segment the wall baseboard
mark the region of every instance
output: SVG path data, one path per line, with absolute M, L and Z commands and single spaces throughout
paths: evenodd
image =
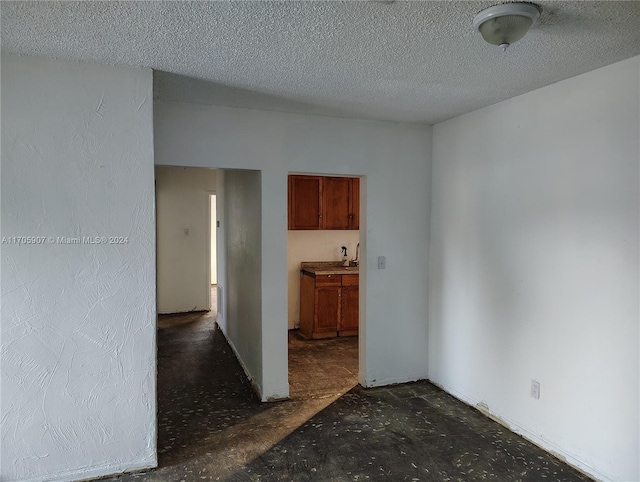
M 140 472 L 152 469 L 158 466 L 156 453 L 153 458 L 143 461 L 138 464 L 110 465 L 112 464 L 93 467 L 70 470 L 57 473 L 37 476 L 26 479 L 7 479 L 6 482 L 52 482 L 87 481 L 110 476 L 114 476 L 126 473 Z
M 432 379 L 428 379 L 429 382 L 446 392 L 467 405 L 474 408 L 487 417 L 500 424 L 510 431 L 524 438 L 556 458 L 582 473 L 601 482 L 613 482 L 612 480 L 591 467 L 584 461 L 573 455 L 567 453 L 553 443 L 531 432 L 517 423 L 509 419 L 502 417 L 489 409 L 483 402 L 468 397 L 456 389 Z
M 239 363 L 253 390 L 257 395 L 259 400 L 263 401 L 262 389 L 255 380 L 247 368 L 239 354 L 239 353 L 235 346 L 225 331 L 217 321 L 216 324 L 220 329 L 226 340 L 228 344 L 231 348 L 233 352 L 235 357 Z
M 391 377 L 379 379 L 367 380 L 359 380 L 360 385 L 366 388 L 371 388 L 399 384 L 414 382 L 427 379 L 426 374 L 414 374 L 412 375 L 395 377 Z

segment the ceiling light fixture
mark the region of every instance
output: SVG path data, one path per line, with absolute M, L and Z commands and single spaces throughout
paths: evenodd
M 508 3 L 490 7 L 482 11 L 476 15 L 473 21 L 473 27 L 479 31 L 485 41 L 491 44 L 500 46 L 504 51 L 512 44 L 524 37 L 530 27 L 538 18 L 540 14 L 540 8 L 536 5 L 528 3 Z

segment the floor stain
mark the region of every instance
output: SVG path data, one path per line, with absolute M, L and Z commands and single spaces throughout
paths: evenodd
M 141 473 L 132 473 L 106 479 L 113 481 L 192 481 L 213 480 L 236 481 L 358 481 L 386 480 L 429 481 L 585 481 L 589 478 L 426 381 L 369 389 L 357 385 L 358 357 L 358 338 L 354 337 L 307 341 L 294 332 L 289 333 L 290 400 L 268 403 L 259 402 L 219 328 L 214 324 L 215 312 L 161 316 L 158 325 L 158 444 L 159 468 Z

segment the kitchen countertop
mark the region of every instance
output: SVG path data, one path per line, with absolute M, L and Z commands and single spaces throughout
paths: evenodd
M 301 272 L 302 272 L 311 276 L 321 275 L 354 274 L 359 274 L 359 267 L 357 266 L 343 267 L 340 261 L 326 261 L 322 262 L 301 262 Z

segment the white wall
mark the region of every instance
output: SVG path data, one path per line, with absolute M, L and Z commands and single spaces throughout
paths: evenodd
M 217 221 L 216 206 L 216 195 L 210 195 L 210 225 L 211 229 L 210 236 L 210 284 L 217 284 L 217 249 L 216 226 Z
M 211 221 L 209 212 L 210 208 L 209 194 L 216 191 L 216 171 L 209 169 L 157 166 L 156 171 L 157 256 L 157 273 L 158 313 L 176 313 L 210 309 L 210 267 L 209 263 L 211 247 L 209 225 Z
M 431 233 L 429 378 L 468 402 L 488 404 L 488 410 L 509 423 L 511 427 L 601 479 L 623 481 L 640 480 L 639 457 L 639 168 L 640 156 L 639 56 L 544 88 L 434 126 Z M 541 383 L 541 396 L 538 401 L 529 396 L 531 378 Z
M 347 246 L 349 260 L 356 256 L 356 247 L 359 241 L 359 231 L 355 230 L 288 230 L 288 251 L 287 255 L 288 271 L 288 328 L 292 329 L 299 323 L 300 301 L 300 263 L 307 261 L 342 261 L 342 256 L 341 246 Z
M 367 319 L 360 332 L 360 382 L 369 386 L 425 378 L 427 374 L 427 316 L 428 251 L 429 197 L 431 145 L 431 128 L 427 126 L 378 122 L 181 103 L 157 103 L 154 109 L 156 152 L 156 164 L 164 165 L 179 163 L 186 166 L 247 169 L 262 171 L 262 272 L 262 398 L 288 395 L 287 366 L 287 174 L 291 172 L 367 176 L 360 188 L 365 192 L 360 231 L 361 257 L 368 262 L 360 268 L 361 294 L 361 316 Z M 387 270 L 376 270 L 376 257 L 387 255 Z
M 224 173 L 224 210 L 226 258 L 226 292 L 225 335 L 236 352 L 247 374 L 260 392 L 263 385 L 262 378 L 262 321 L 261 314 L 262 306 L 261 271 L 262 267 L 261 200 L 261 176 L 259 171 L 245 171 L 229 170 Z
M 225 211 L 226 207 L 225 196 L 225 170 L 218 170 L 216 173 L 216 216 L 218 224 L 216 228 L 216 239 L 220 241 L 216 243 L 217 283 L 217 305 L 216 322 L 225 334 L 227 333 L 226 312 L 227 261 L 226 242 L 226 238 L 227 240 Z
M 52 239 L 38 245 L 2 244 L 1 433 L 1 481 L 72 480 L 156 466 L 155 275 L 152 110 L 152 71 L 23 57 L 2 53 L 2 191 L 1 222 L 2 236 L 107 237 L 107 244 L 61 244 Z M 109 236 L 127 237 L 123 244 L 109 244 Z

